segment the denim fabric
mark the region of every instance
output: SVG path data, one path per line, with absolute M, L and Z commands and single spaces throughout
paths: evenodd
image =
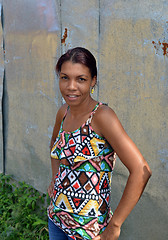
M 49 237 L 49 240 L 71 240 L 73 239 L 69 237 L 59 228 L 49 219 L 48 220 Z

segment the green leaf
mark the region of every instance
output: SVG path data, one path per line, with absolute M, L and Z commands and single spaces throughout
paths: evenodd
M 33 223 L 33 226 L 43 225 L 47 225 L 47 222 L 41 219 L 38 219 L 37 221 Z

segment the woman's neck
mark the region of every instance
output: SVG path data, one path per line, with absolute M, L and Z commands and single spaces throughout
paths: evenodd
M 80 115 L 84 115 L 93 110 L 94 106 L 96 105 L 97 101 L 96 101 L 90 97 L 90 98 L 78 106 L 69 106 L 70 114 L 73 119 L 73 117 L 75 118 Z

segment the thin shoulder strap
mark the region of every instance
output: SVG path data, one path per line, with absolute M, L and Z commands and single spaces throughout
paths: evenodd
M 64 116 L 62 121 L 64 121 L 65 118 L 67 114 L 69 107 L 70 106 L 68 106 L 64 114 Z
M 67 107 L 62 120 L 61 124 L 60 129 L 62 129 L 63 123 L 68 111 L 69 107 L 70 106 Z
M 87 124 L 91 124 L 92 119 L 95 113 L 100 106 L 104 104 L 102 102 L 98 102 L 95 107 L 92 111 L 89 118 L 88 119 L 86 123 Z

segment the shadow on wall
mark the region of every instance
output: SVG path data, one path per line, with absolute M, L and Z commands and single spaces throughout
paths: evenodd
M 168 208 L 164 209 L 167 205 L 167 200 L 165 199 L 162 200 L 162 204 L 156 197 L 152 197 L 146 190 L 137 204 L 131 213 L 123 224 L 120 237 L 119 239 L 122 240 L 128 239 L 131 240 L 145 240 L 143 239 L 152 240 L 166 240 L 168 237 L 167 227 L 165 223 L 168 222 Z M 124 174 L 119 176 L 118 173 L 114 173 L 113 176 L 112 187 L 112 191 L 111 206 L 113 211 L 115 210 L 122 195 L 124 188 L 124 183 L 121 183 L 121 178 L 125 178 L 123 182 L 126 180 L 126 176 Z M 150 181 L 153 179 L 151 177 Z
M 167 228 L 165 223 L 168 222 L 168 214 L 167 216 L 168 209 L 161 208 L 161 206 L 165 206 L 166 208 L 166 200 L 162 200 L 162 205 L 155 196 L 155 198 L 152 198 L 148 193 L 144 193 L 141 200 L 139 202 L 137 206 L 133 211 L 125 225 L 124 234 L 124 236 L 129 236 L 128 240 L 141 240 L 145 239 L 156 240 L 162 240 L 160 239 L 166 240 L 168 237 Z M 126 239 L 123 237 L 123 238 L 120 239 Z M 135 227 L 135 223 L 136 221 L 136 225 Z

